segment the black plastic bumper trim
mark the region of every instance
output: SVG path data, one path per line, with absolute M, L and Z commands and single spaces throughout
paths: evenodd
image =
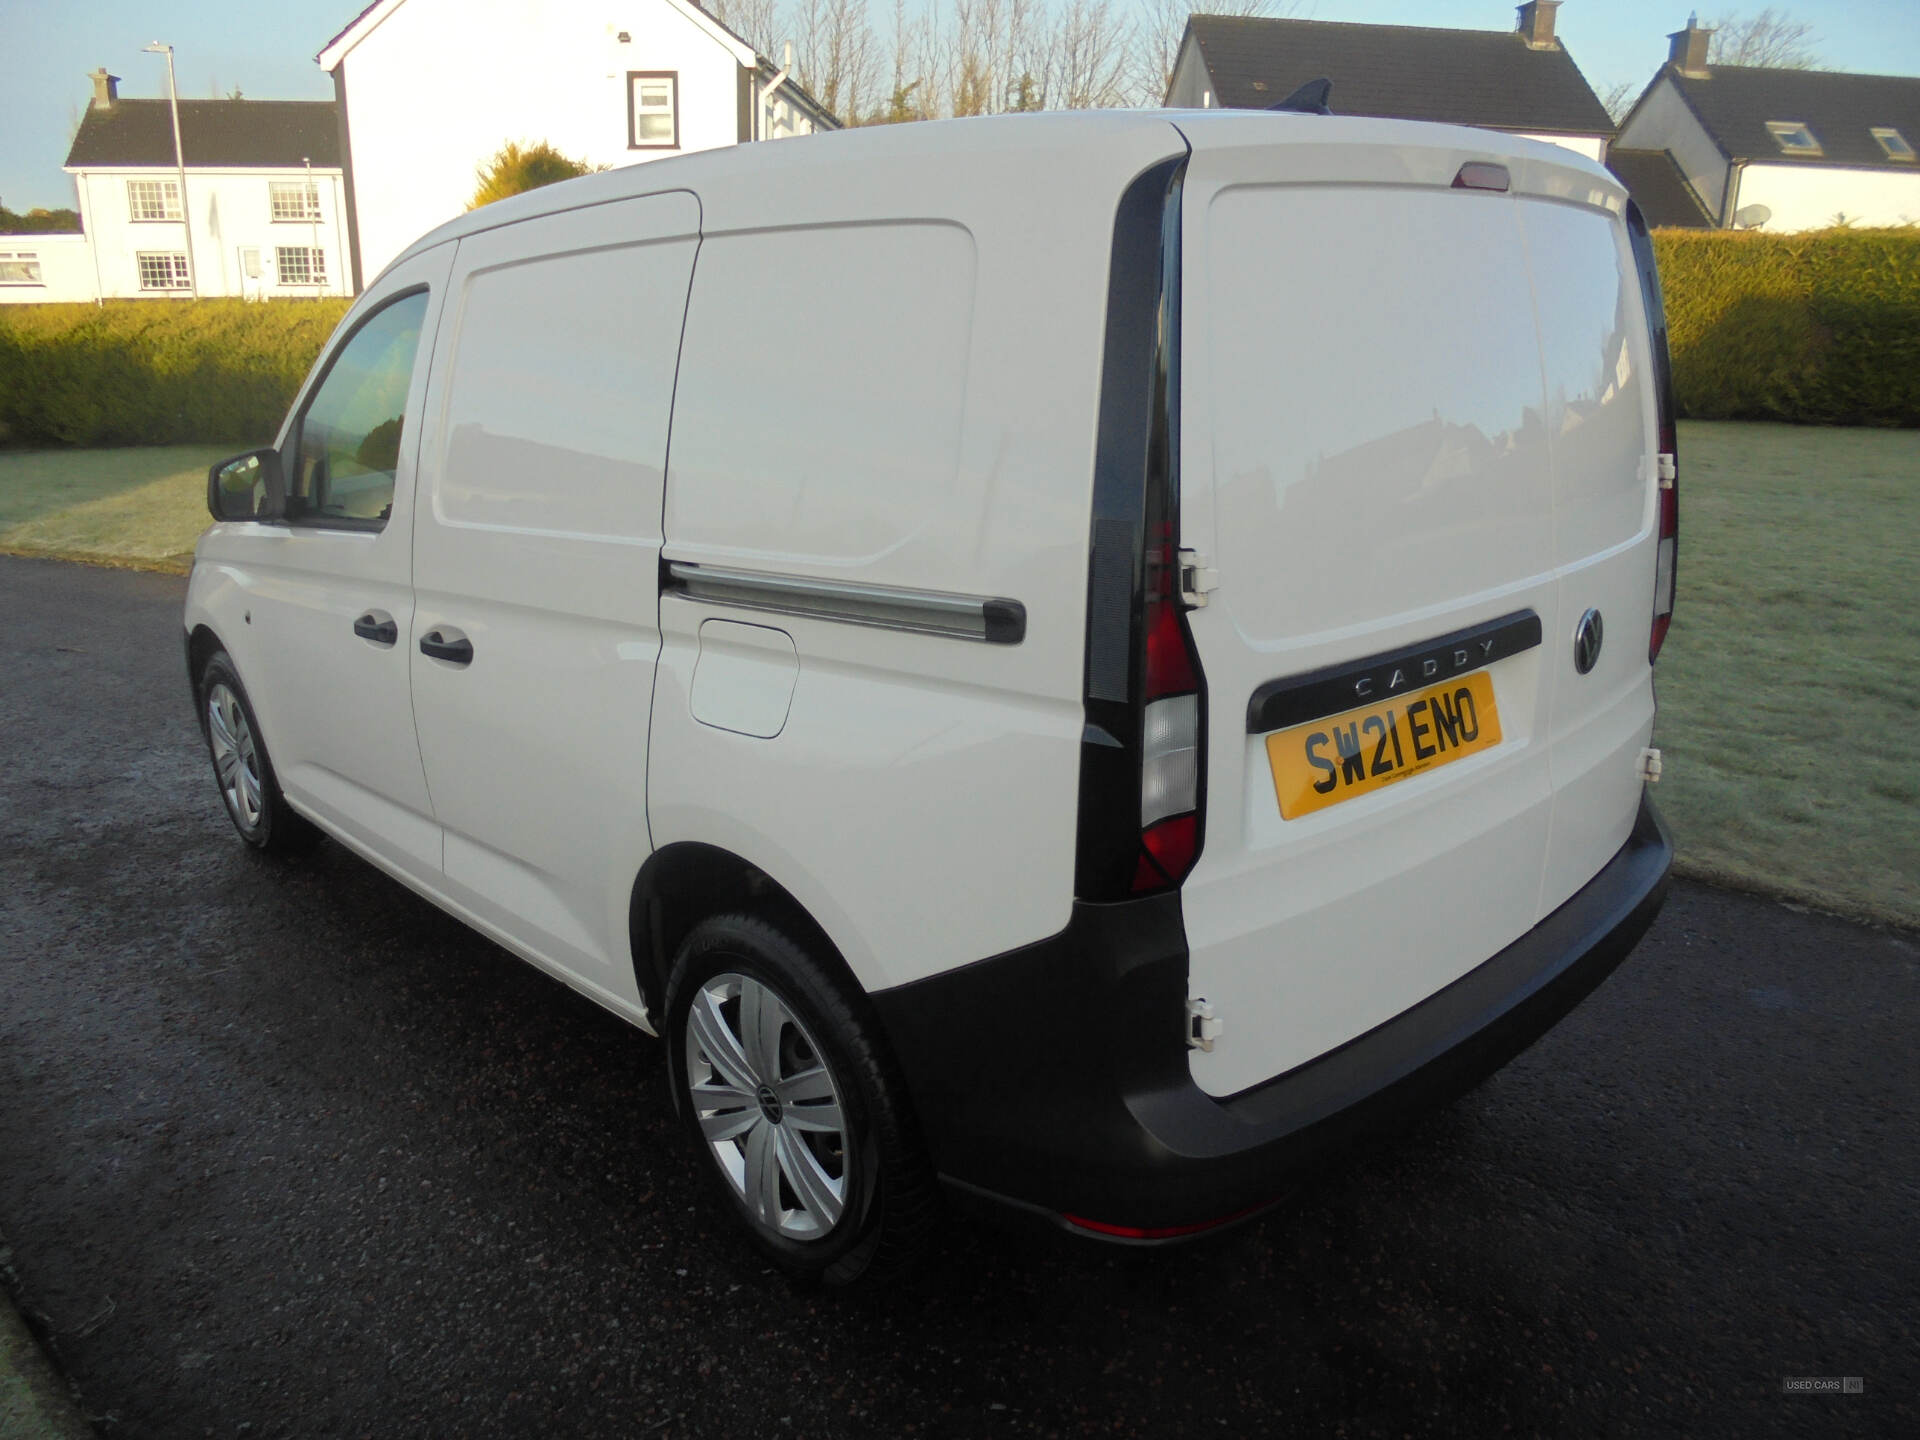
M 1672 839 L 1645 796 L 1631 838 L 1593 880 L 1529 932 L 1456 982 L 1367 1033 L 1288 1073 L 1225 1100 L 1208 1096 L 1192 1081 L 1182 1026 L 1187 987 L 1187 952 L 1177 892 L 1109 905 L 1077 904 L 1065 930 L 1046 941 L 872 996 L 904 1069 L 937 1168 L 948 1184 L 979 1201 L 1148 1229 L 1192 1225 L 1272 1202 L 1304 1163 L 1451 1099 L 1505 1064 L 1561 1019 L 1626 958 L 1664 902 L 1672 857 Z

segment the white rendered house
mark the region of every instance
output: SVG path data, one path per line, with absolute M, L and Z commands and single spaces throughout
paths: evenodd
M 99 297 L 91 247 L 84 233 L 30 233 L 0 236 L 0 305 L 60 302 L 90 302 Z
M 623 0 L 611 5 L 569 0 L 376 0 L 322 50 L 316 60 L 334 79 L 349 207 L 350 258 L 357 290 L 421 234 L 467 209 L 476 187 L 476 174 L 507 142 L 544 143 L 591 165 L 614 168 L 682 153 L 839 127 L 839 121 L 772 62 L 690 0 Z
M 186 178 L 183 195 L 168 100 L 119 98 L 116 78 L 99 69 L 93 76 L 95 91 L 63 167 L 74 179 L 84 238 L 77 256 L 71 236 L 56 259 L 50 246 L 39 262 L 48 300 L 145 297 L 240 296 L 266 299 L 351 293 L 345 268 L 344 183 L 338 156 L 338 126 L 333 103 L 241 100 L 180 100 L 178 109 Z
M 1854 225 L 1893 226 L 1920 223 L 1920 78 L 1707 64 L 1710 31 L 1691 22 L 1671 37 L 1670 60 L 1649 84 L 1620 128 L 1620 146 L 1668 153 L 1717 227 L 1757 226 L 1780 232 L 1822 228 L 1841 218 Z

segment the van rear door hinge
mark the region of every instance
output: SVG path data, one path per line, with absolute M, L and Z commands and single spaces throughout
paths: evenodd
M 1638 764 L 1639 777 L 1646 783 L 1651 784 L 1659 783 L 1663 769 L 1661 752 L 1658 748 L 1647 747 L 1640 752 Z
M 1223 1022 L 1217 1018 L 1210 1003 L 1203 998 L 1190 998 L 1186 1003 L 1187 1025 L 1187 1044 L 1190 1048 L 1212 1053 L 1216 1042 L 1223 1032 Z
M 1207 605 L 1207 594 L 1218 588 L 1219 574 L 1203 554 L 1193 549 L 1183 548 L 1178 552 L 1180 593 L 1182 601 L 1191 608 L 1201 608 Z

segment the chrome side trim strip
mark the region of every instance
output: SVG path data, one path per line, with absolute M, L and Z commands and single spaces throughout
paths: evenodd
M 1023 604 L 1014 600 L 898 588 L 710 566 L 688 562 L 666 561 L 663 590 L 706 602 L 998 644 L 1019 644 L 1024 638 L 1027 618 Z

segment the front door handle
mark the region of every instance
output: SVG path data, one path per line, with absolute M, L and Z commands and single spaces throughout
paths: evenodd
M 353 632 L 359 637 L 379 645 L 390 647 L 397 643 L 398 627 L 393 617 L 382 612 L 369 610 L 353 621 Z
M 420 638 L 419 647 L 422 654 L 461 666 L 471 663 L 473 656 L 473 647 L 470 641 L 463 637 L 449 638 L 441 629 L 435 628 Z

